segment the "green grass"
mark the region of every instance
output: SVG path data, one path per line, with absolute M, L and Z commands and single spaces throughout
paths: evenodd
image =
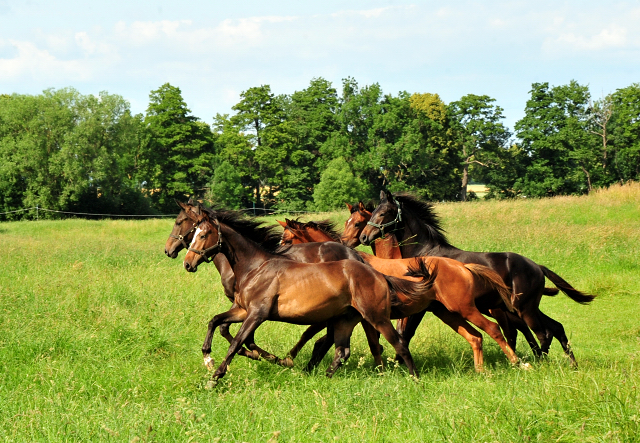
M 438 204 L 437 209 L 453 243 L 468 250 L 515 251 L 551 268 L 579 289 L 599 295 L 590 306 L 580 306 L 563 295 L 543 298 L 541 310 L 564 324 L 579 363 L 578 371 L 571 370 L 556 341 L 547 360 L 534 362 L 526 342 L 519 340 L 517 353 L 535 367 L 530 371 L 512 368 L 496 344 L 485 336 L 486 374 L 475 374 L 469 345 L 432 316 L 425 318 L 411 347 L 422 378 L 417 383 L 392 364 L 381 372 L 376 372 L 360 327 L 354 335 L 351 361 L 329 381 L 323 374 L 328 358 L 314 374 L 301 371 L 312 350 L 305 347 L 292 370 L 236 357 L 228 374 L 214 390 L 204 390 L 208 375 L 199 352 L 209 318 L 229 308 L 213 265 L 203 265 L 195 275 L 182 270 L 182 257 L 170 261 L 162 252 L 173 220 L 119 221 L 76 220 L 0 223 L 0 439 L 7 441 L 235 441 L 240 442 L 293 441 L 501 441 L 640 441 L 640 185 L 629 185 L 581 197 L 529 200 Z M 263 347 L 282 356 L 294 344 L 304 327 L 268 322 L 257 331 L 256 340 Z M 212 354 L 219 363 L 228 345 L 216 333 Z M 330 217 L 343 225 L 347 211 L 308 218 Z M 393 357 L 387 344 L 384 358 Z

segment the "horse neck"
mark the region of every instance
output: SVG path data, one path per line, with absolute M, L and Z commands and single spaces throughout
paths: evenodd
M 228 226 L 221 223 L 220 227 L 222 234 L 222 242 L 221 253 L 225 255 L 235 275 L 238 282 L 242 281 L 243 276 L 260 265 L 274 255 L 267 252 Z
M 438 255 L 443 251 L 454 250 L 458 249 L 438 241 L 438 239 L 432 236 L 428 227 L 419 221 L 408 211 L 403 211 L 403 226 L 400 237 L 400 249 L 402 257 L 413 257 L 425 255 L 438 251 Z
M 315 229 L 311 229 L 309 230 L 305 230 L 305 231 L 310 242 L 323 242 L 334 241 L 334 239 L 323 231 Z
M 383 239 L 378 239 L 375 243 L 375 248 L 372 248 L 375 256 L 379 258 L 392 259 L 398 259 L 402 258 L 402 254 L 395 234 L 389 234 Z

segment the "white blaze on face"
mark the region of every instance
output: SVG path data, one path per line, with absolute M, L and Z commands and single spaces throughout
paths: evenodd
M 195 232 L 191 242 L 190 247 L 193 247 L 193 245 L 196 239 L 202 231 L 199 227 L 198 227 Z
M 348 219 L 347 224 L 350 224 L 352 221 L 352 216 Z

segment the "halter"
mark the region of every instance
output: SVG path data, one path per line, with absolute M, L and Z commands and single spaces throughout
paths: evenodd
M 210 263 L 215 256 L 219 251 L 222 245 L 222 236 L 219 223 L 216 217 L 215 219 L 214 217 L 213 222 L 215 225 L 218 232 L 218 240 L 216 244 L 210 247 L 203 250 L 196 249 L 189 247 L 187 249 L 203 257 L 205 262 Z M 211 257 L 207 257 L 207 253 L 214 250 L 216 251 Z M 198 223 L 196 226 L 200 224 Z
M 402 221 L 401 210 L 401 206 L 399 202 L 395 199 L 394 198 L 394 202 L 397 206 L 397 213 L 396 217 L 393 221 L 383 224 L 379 224 L 369 221 L 368 220 L 367 225 L 371 225 L 375 227 L 380 229 L 382 237 L 384 237 L 384 228 L 389 226 L 394 225 Z
M 195 221 L 192 227 L 184 236 L 182 235 L 176 235 L 170 234 L 169 237 L 172 238 L 180 240 L 184 248 L 188 250 L 189 246 L 185 241 L 185 238 L 195 231 L 198 225 Z

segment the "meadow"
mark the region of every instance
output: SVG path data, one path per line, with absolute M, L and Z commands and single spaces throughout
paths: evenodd
M 309 344 L 296 360 L 293 370 L 236 356 L 226 377 L 212 390 L 204 389 L 209 375 L 202 362 L 200 349 L 210 317 L 229 308 L 214 265 L 203 265 L 192 275 L 182 268 L 183 252 L 173 261 L 162 253 L 173 219 L 88 221 L 79 219 L 0 223 L 0 439 L 5 441 L 230 442 L 263 442 L 336 441 L 569 442 L 640 441 L 640 187 L 638 183 L 597 191 L 588 196 L 437 204 L 437 210 L 452 243 L 467 250 L 517 252 L 549 267 L 579 289 L 598 296 L 591 305 L 581 306 L 562 294 L 542 299 L 541 310 L 564 324 L 580 367 L 571 369 L 556 340 L 547 359 L 536 360 L 520 336 L 516 352 L 533 370 L 511 367 L 495 342 L 485 336 L 485 373 L 474 373 L 471 349 L 465 341 L 432 316 L 426 316 L 410 346 L 421 377 L 416 382 L 391 360 L 382 371 L 375 368 L 360 327 L 354 334 L 351 360 L 331 380 L 323 376 L 329 357 L 312 373 L 302 371 L 312 351 Z M 268 322 L 256 332 L 256 343 L 282 357 L 296 341 L 304 327 Z M 218 363 L 226 352 L 228 342 L 215 334 L 212 355 Z M 310 215 L 302 220 L 330 218 L 343 226 L 347 210 L 334 213 Z M 388 343 L 383 358 L 394 358 Z

